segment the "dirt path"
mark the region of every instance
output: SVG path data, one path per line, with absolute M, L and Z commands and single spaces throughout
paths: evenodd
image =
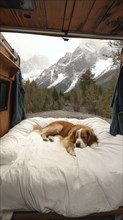
M 30 113 L 27 114 L 27 118 L 34 117 L 41 117 L 45 118 L 49 117 L 58 118 L 73 118 L 82 119 L 95 117 L 99 117 L 109 122 L 110 124 L 111 120 L 112 119 L 103 118 L 99 116 L 89 114 L 85 114 L 84 112 L 84 114 L 80 112 L 72 112 L 60 110 L 55 110 L 57 111 L 48 111 L 44 112 Z

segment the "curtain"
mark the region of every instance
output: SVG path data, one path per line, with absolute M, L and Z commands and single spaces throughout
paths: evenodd
M 112 120 L 110 128 L 110 134 L 115 135 L 119 134 L 123 135 L 123 65 L 120 70 L 120 72 L 117 82 L 115 91 L 113 97 L 111 107 L 112 105 Z
M 21 71 L 19 70 L 16 75 L 15 78 L 15 80 L 13 84 L 12 91 L 11 109 L 11 118 L 10 127 L 12 127 L 19 123 L 22 120 L 26 118 L 26 115 L 24 109 L 24 98 L 25 92 L 22 85 L 22 78 Z

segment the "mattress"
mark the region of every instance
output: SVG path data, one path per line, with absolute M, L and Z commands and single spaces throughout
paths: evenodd
M 104 120 L 96 117 L 81 120 L 73 118 L 69 119 L 63 117 L 62 120 L 69 121 L 75 124 L 83 124 L 93 128 L 99 140 L 98 146 L 94 148 L 88 147 L 82 149 L 78 148 L 75 148 L 75 152 L 76 156 L 72 156 L 68 154 L 60 141 L 59 137 L 55 137 L 54 142 L 50 142 L 43 141 L 40 135 L 36 131 L 32 131 L 34 125 L 38 124 L 44 126 L 51 122 L 62 119 L 50 118 L 44 118 L 37 117 L 24 120 L 13 128 L 5 135 L 1 139 L 1 170 L 1 212 L 12 212 L 18 210 L 29 210 L 47 213 L 51 211 L 70 217 L 78 217 L 100 212 L 115 210 L 116 209 L 123 205 L 123 136 L 119 135 L 113 136 L 109 135 L 109 129 L 110 125 Z

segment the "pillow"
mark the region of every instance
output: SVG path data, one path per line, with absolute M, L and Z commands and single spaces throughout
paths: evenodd
M 2 137 L 0 139 L 0 164 L 3 165 L 7 165 L 12 163 L 17 157 L 21 147 L 22 147 L 23 143 L 23 142 L 29 133 L 32 131 L 33 127 L 33 125 L 37 122 L 33 122 L 33 120 L 27 119 L 25 120 L 24 120 L 9 130 L 9 132 Z
M 10 135 L 6 136 L 6 135 L 0 139 L 0 164 L 2 165 L 6 165 L 12 163 L 12 161 L 14 161 L 17 157 L 19 149 L 18 150 L 17 143 L 17 139 L 12 136 L 8 136 Z
M 0 164 L 3 165 L 7 165 L 12 163 L 17 157 L 21 146 L 23 141 L 28 134 L 33 128 L 33 121 L 31 124 L 30 120 L 26 119 L 27 120 L 24 120 L 9 130 L 9 132 L 2 137 L 0 139 Z

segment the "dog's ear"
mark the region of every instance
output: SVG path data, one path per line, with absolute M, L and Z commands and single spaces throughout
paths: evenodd
M 90 146 L 94 143 L 98 143 L 98 139 L 96 135 L 93 130 L 94 129 L 87 129 L 86 133 L 87 135 L 87 142 L 88 146 Z

